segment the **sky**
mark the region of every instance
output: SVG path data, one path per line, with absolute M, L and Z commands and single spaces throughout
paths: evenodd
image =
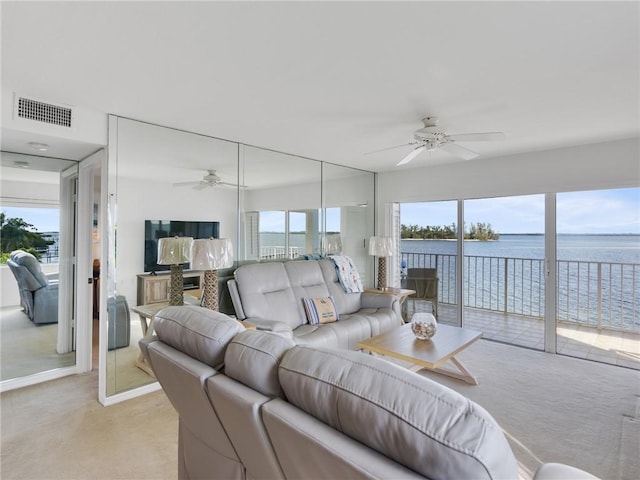
M 0 210 L 5 213 L 6 218 L 21 218 L 28 223 L 34 225 L 39 233 L 49 232 L 55 232 L 59 231 L 59 209 L 55 208 L 35 208 L 9 207 L 1 206 Z
M 627 233 L 640 234 L 640 187 L 626 189 L 604 190 L 562 193 L 557 194 L 557 233 Z M 530 195 L 465 201 L 465 223 L 489 223 L 496 233 L 544 233 L 544 195 Z M 401 205 L 401 222 L 406 225 L 432 226 L 439 225 L 449 225 L 457 221 L 457 202 L 453 201 L 439 202 L 407 203 Z M 21 218 L 37 227 L 37 232 L 59 231 L 59 209 L 43 208 L 21 208 L 4 206 L 0 208 L 8 218 Z M 261 231 L 275 231 L 284 232 L 284 212 L 261 212 Z M 339 208 L 329 208 L 327 212 L 327 231 L 340 231 Z M 305 214 L 292 214 L 291 218 L 290 231 L 305 230 Z
M 267 232 L 285 232 L 285 215 L 283 211 L 262 211 L 260 214 L 260 231 Z M 326 218 L 327 232 L 340 231 L 340 208 L 328 208 L 326 211 Z M 298 212 L 291 212 L 290 219 L 290 231 L 306 231 L 306 217 L 304 213 Z
M 557 232 L 561 234 L 578 233 L 589 234 L 606 233 L 623 234 L 627 233 L 640 234 L 640 188 L 635 188 L 624 189 L 557 193 Z M 544 195 L 533 195 L 471 200 L 467 200 L 464 205 L 465 223 L 489 223 L 496 233 L 544 233 Z M 452 201 L 439 202 L 407 203 L 401 205 L 401 223 L 407 225 L 431 226 L 452 224 L 457 222 L 457 201 Z

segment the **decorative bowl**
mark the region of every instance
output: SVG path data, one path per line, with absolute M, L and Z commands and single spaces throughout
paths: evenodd
M 437 327 L 437 322 L 434 316 L 429 313 L 416 313 L 412 315 L 411 326 L 412 331 L 416 337 L 421 340 L 425 340 L 429 339 L 435 335 Z

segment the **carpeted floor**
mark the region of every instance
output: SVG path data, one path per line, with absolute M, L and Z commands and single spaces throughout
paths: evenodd
M 521 466 L 521 478 L 528 479 L 542 462 L 563 462 L 582 468 L 604 479 L 637 480 L 640 469 L 640 423 L 638 419 L 640 391 L 640 372 L 633 370 L 571 358 L 552 355 L 481 340 L 458 356 L 479 379 L 480 385 L 474 386 L 430 372 L 421 373 L 461 392 L 487 409 L 505 430 Z M 101 407 L 96 400 L 97 376 L 93 373 L 58 380 L 5 393 L 0 396 L 2 423 L 2 479 L 177 479 L 177 416 L 162 391 L 109 407 Z
M 19 305 L 0 308 L 0 379 L 4 380 L 16 378 L 52 369 L 70 366 L 75 364 L 75 352 L 63 354 L 58 354 L 56 348 L 58 324 L 50 324 L 36 325 L 32 323 Z
M 421 374 L 449 386 L 482 406 L 491 413 L 504 430 L 519 461 L 523 478 L 529 478 L 541 463 L 552 462 L 566 463 L 588 471 L 604 479 L 622 479 L 637 480 L 640 469 L 640 371 L 567 357 L 481 340 L 477 342 L 457 356 L 479 379 L 480 385 L 474 386 L 422 369 Z

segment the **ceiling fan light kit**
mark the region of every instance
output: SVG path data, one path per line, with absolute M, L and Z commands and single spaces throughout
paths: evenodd
M 504 133 L 499 132 L 466 133 L 449 135 L 441 128 L 437 126 L 439 118 L 435 117 L 426 117 L 422 120 L 424 127 L 413 132 L 413 137 L 415 141 L 402 145 L 379 150 L 376 152 L 407 146 L 417 146 L 396 164 L 396 166 L 406 165 L 424 151 L 431 151 L 441 149 L 453 155 L 466 160 L 470 160 L 479 156 L 480 154 L 458 144 L 458 142 L 499 140 L 504 138 Z
M 196 190 L 202 190 L 208 187 L 214 187 L 219 186 L 237 188 L 246 188 L 246 185 L 240 185 L 232 183 L 223 182 L 221 178 L 217 175 L 215 170 L 207 170 L 207 172 L 200 181 L 182 182 L 173 183 L 173 186 L 192 186 Z

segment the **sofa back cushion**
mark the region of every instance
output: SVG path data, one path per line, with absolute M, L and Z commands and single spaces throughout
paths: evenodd
M 228 345 L 225 355 L 225 375 L 269 397 L 283 396 L 278 377 L 278 366 L 286 351 L 296 345 L 292 339 L 274 333 L 251 330 L 247 330 L 236 335 Z
M 329 259 L 321 259 L 318 263 L 329 293 L 333 298 L 339 315 L 355 313 L 361 309 L 361 293 L 346 293 L 338 278 L 335 265 L 333 261 Z
M 280 384 L 288 401 L 339 431 L 429 478 L 518 478 L 518 472 L 516 460 L 500 427 L 484 409 L 452 390 L 384 360 L 351 351 L 302 346 L 297 346 L 286 352 L 280 364 L 279 373 Z
M 320 298 L 329 296 L 329 292 L 317 260 L 298 260 L 296 261 L 286 262 L 284 265 L 286 271 L 295 297 L 299 315 L 304 319 L 304 323 L 308 323 L 307 315 L 303 303 L 303 298 Z
M 234 273 L 242 305 L 246 318 L 260 318 L 281 321 L 294 328 L 306 322 L 304 313 L 295 296 L 283 263 L 275 262 L 273 263 L 259 263 L 241 266 Z
M 159 311 L 154 318 L 154 328 L 159 340 L 213 368 L 219 370 L 224 364 L 224 355 L 228 344 L 235 335 L 245 329 L 241 323 L 221 313 L 198 306 L 185 305 L 167 307 Z

